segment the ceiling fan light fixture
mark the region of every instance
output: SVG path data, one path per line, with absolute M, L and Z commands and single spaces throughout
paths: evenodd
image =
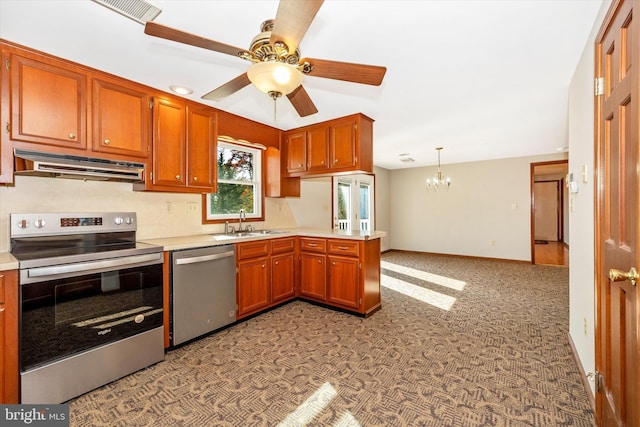
M 254 63 L 247 71 L 247 75 L 250 81 L 262 92 L 268 94 L 271 92 L 278 92 L 284 95 L 287 95 L 297 88 L 302 82 L 302 75 L 295 66 L 275 61 Z

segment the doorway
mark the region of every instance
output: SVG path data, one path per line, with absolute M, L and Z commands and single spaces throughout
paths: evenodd
M 565 180 L 568 170 L 568 160 L 562 160 L 556 161 L 531 163 L 531 252 L 532 264 L 568 266 L 568 216 L 567 209 L 568 192 L 565 185 Z

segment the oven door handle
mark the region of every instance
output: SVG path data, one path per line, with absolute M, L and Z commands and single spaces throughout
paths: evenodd
M 176 265 L 180 265 L 197 263 L 211 261 L 231 257 L 235 255 L 234 251 L 229 251 L 225 252 L 216 254 L 206 255 L 191 257 L 180 258 L 176 259 Z
M 96 270 L 104 271 L 106 269 L 122 268 L 134 265 L 139 265 L 145 263 L 158 263 L 162 262 L 162 253 L 153 253 L 155 254 L 138 255 L 125 258 L 116 258 L 107 260 L 84 262 L 82 263 L 45 267 L 32 268 L 27 270 L 29 278 L 52 276 L 58 276 L 62 274 L 81 272 L 88 274 Z

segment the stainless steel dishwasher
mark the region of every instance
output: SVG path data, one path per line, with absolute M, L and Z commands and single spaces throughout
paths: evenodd
M 171 252 L 172 271 L 170 292 L 171 300 L 171 316 L 170 320 L 171 332 L 171 345 L 175 346 L 230 324 L 236 320 L 236 282 L 235 249 L 234 245 L 217 246 L 175 251 Z

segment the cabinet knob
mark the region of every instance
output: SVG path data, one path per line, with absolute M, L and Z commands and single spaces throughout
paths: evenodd
M 275 265 L 279 265 L 279 261 L 275 261 Z
M 105 145 L 109 145 L 110 144 L 110 140 L 109 139 L 105 139 L 104 142 Z
M 73 133 L 70 133 L 69 136 L 70 139 L 75 139 L 76 137 L 77 136 Z
M 322 262 L 322 260 L 318 260 L 318 264 L 321 264 Z
M 334 266 L 337 264 L 334 262 L 332 262 L 332 265 Z
M 264 268 L 265 268 L 265 264 L 262 264 L 261 267 Z
M 180 175 L 176 175 L 176 180 L 180 180 L 181 176 L 180 178 Z
M 335 159 L 334 162 L 334 164 L 337 164 L 338 163 L 338 159 Z
M 298 167 L 303 167 L 303 164 L 299 164 Z
M 196 182 L 198 181 L 198 177 L 196 176 L 192 179 Z

